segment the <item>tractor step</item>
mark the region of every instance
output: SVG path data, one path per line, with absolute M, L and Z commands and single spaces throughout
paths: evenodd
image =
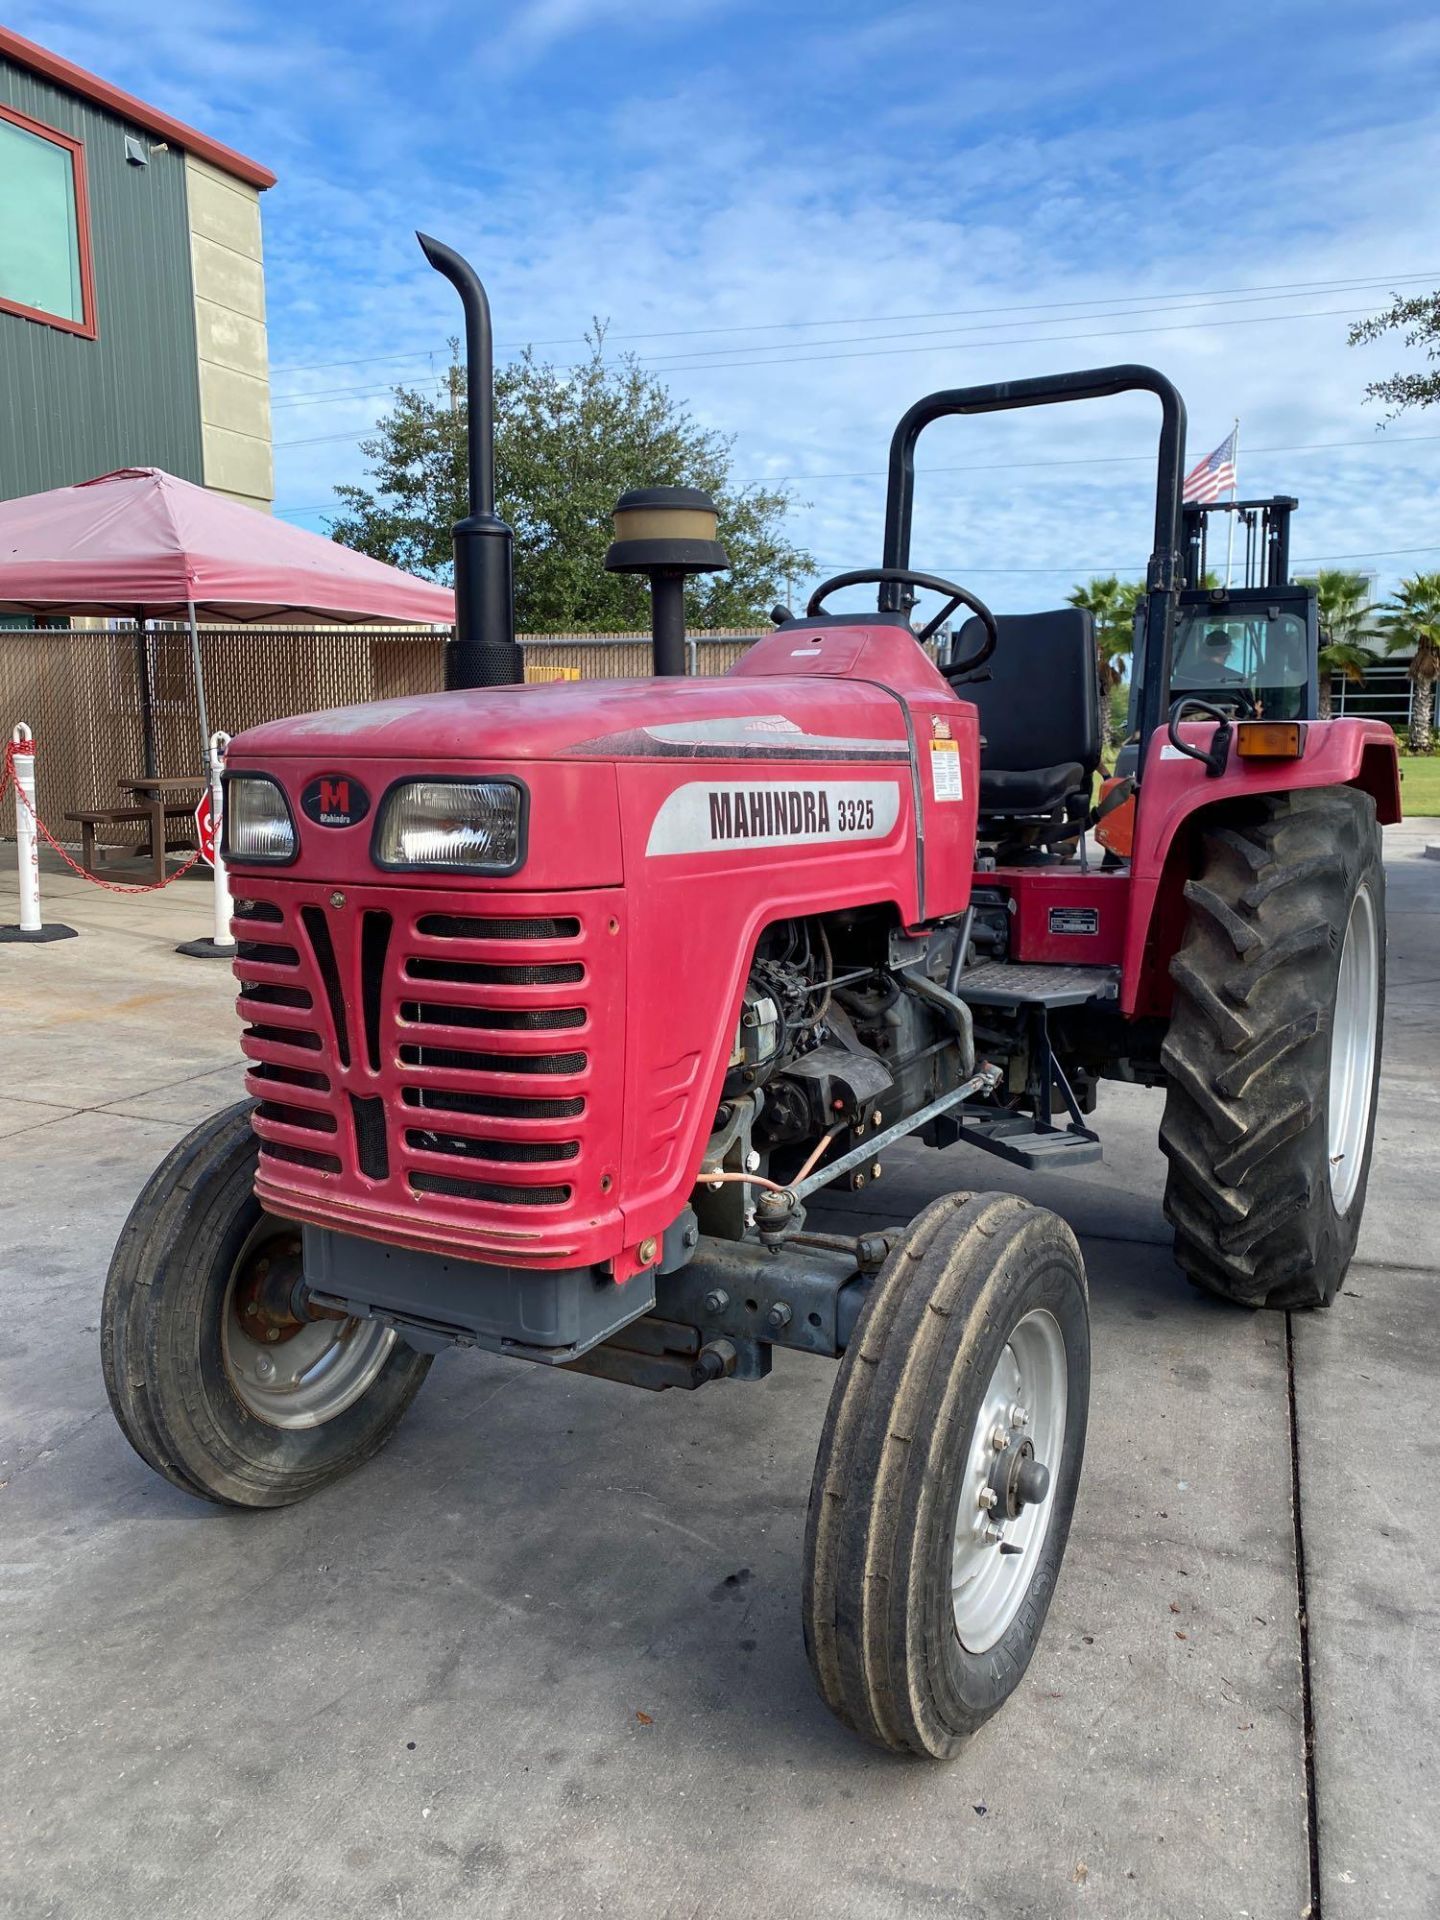
M 964 971 L 956 988 L 959 997 L 973 1005 L 1006 1007 L 1035 1006 L 1050 1008 L 1078 1005 L 1094 1001 L 1115 1001 L 1118 994 L 1119 968 L 1101 966 L 1073 966 L 996 962 L 986 962 Z
M 986 1150 L 1009 1162 L 1032 1171 L 1059 1167 L 1068 1168 L 1095 1163 L 1103 1159 L 1100 1138 L 1088 1130 L 1075 1127 L 1058 1128 L 1045 1125 L 1029 1114 L 968 1114 L 955 1125 L 954 1140 Z

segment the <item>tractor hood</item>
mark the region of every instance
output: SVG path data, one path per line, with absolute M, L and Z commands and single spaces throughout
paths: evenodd
M 444 761 L 589 759 L 720 758 L 906 759 L 910 751 L 906 711 L 895 695 L 874 684 L 819 675 L 599 681 L 462 690 L 337 709 L 266 724 L 237 736 L 229 752 L 231 766 L 343 756 L 431 766 Z

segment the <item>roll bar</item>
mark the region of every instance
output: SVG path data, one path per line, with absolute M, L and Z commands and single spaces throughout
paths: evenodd
M 1175 612 L 1182 575 L 1182 495 L 1186 426 L 1185 405 L 1176 387 L 1156 370 L 1140 364 L 1123 365 L 939 391 L 919 400 L 901 418 L 892 438 L 889 460 L 883 566 L 909 567 L 914 490 L 916 444 L 922 431 L 936 419 L 1107 397 L 1134 390 L 1153 393 L 1161 402 L 1153 544 L 1147 571 L 1146 657 L 1141 674 L 1140 765 L 1150 733 L 1166 722 Z M 879 589 L 880 611 L 899 611 L 903 588 L 889 582 Z

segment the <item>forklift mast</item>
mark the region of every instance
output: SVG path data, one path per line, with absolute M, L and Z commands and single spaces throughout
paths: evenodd
M 1210 568 L 1210 515 L 1217 514 L 1231 517 L 1231 527 L 1243 536 L 1243 550 L 1240 559 L 1242 587 L 1277 587 L 1289 584 L 1290 516 L 1299 504 L 1294 496 L 1276 496 L 1272 498 L 1203 504 L 1185 503 L 1183 514 L 1184 587 L 1203 588 Z M 1231 532 L 1226 530 L 1226 572 L 1228 585 L 1233 555 Z

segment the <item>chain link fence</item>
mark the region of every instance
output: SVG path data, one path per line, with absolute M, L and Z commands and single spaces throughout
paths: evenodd
M 67 839 L 66 812 L 117 806 L 120 780 L 141 775 L 201 776 L 204 752 L 190 640 L 183 625 L 146 628 L 0 630 L 0 730 L 7 739 L 17 721 L 29 722 L 38 741 L 37 796 L 41 813 L 56 833 Z M 200 649 L 209 726 L 230 734 L 292 715 L 442 690 L 446 634 L 429 629 L 208 627 L 200 629 Z M 652 667 L 648 634 L 520 636 L 528 681 L 645 677 Z M 690 672 L 705 675 L 722 674 L 768 628 L 692 636 Z M 139 839 L 142 829 L 116 825 L 115 843 Z M 0 835 L 13 840 L 15 824 L 7 806 Z

